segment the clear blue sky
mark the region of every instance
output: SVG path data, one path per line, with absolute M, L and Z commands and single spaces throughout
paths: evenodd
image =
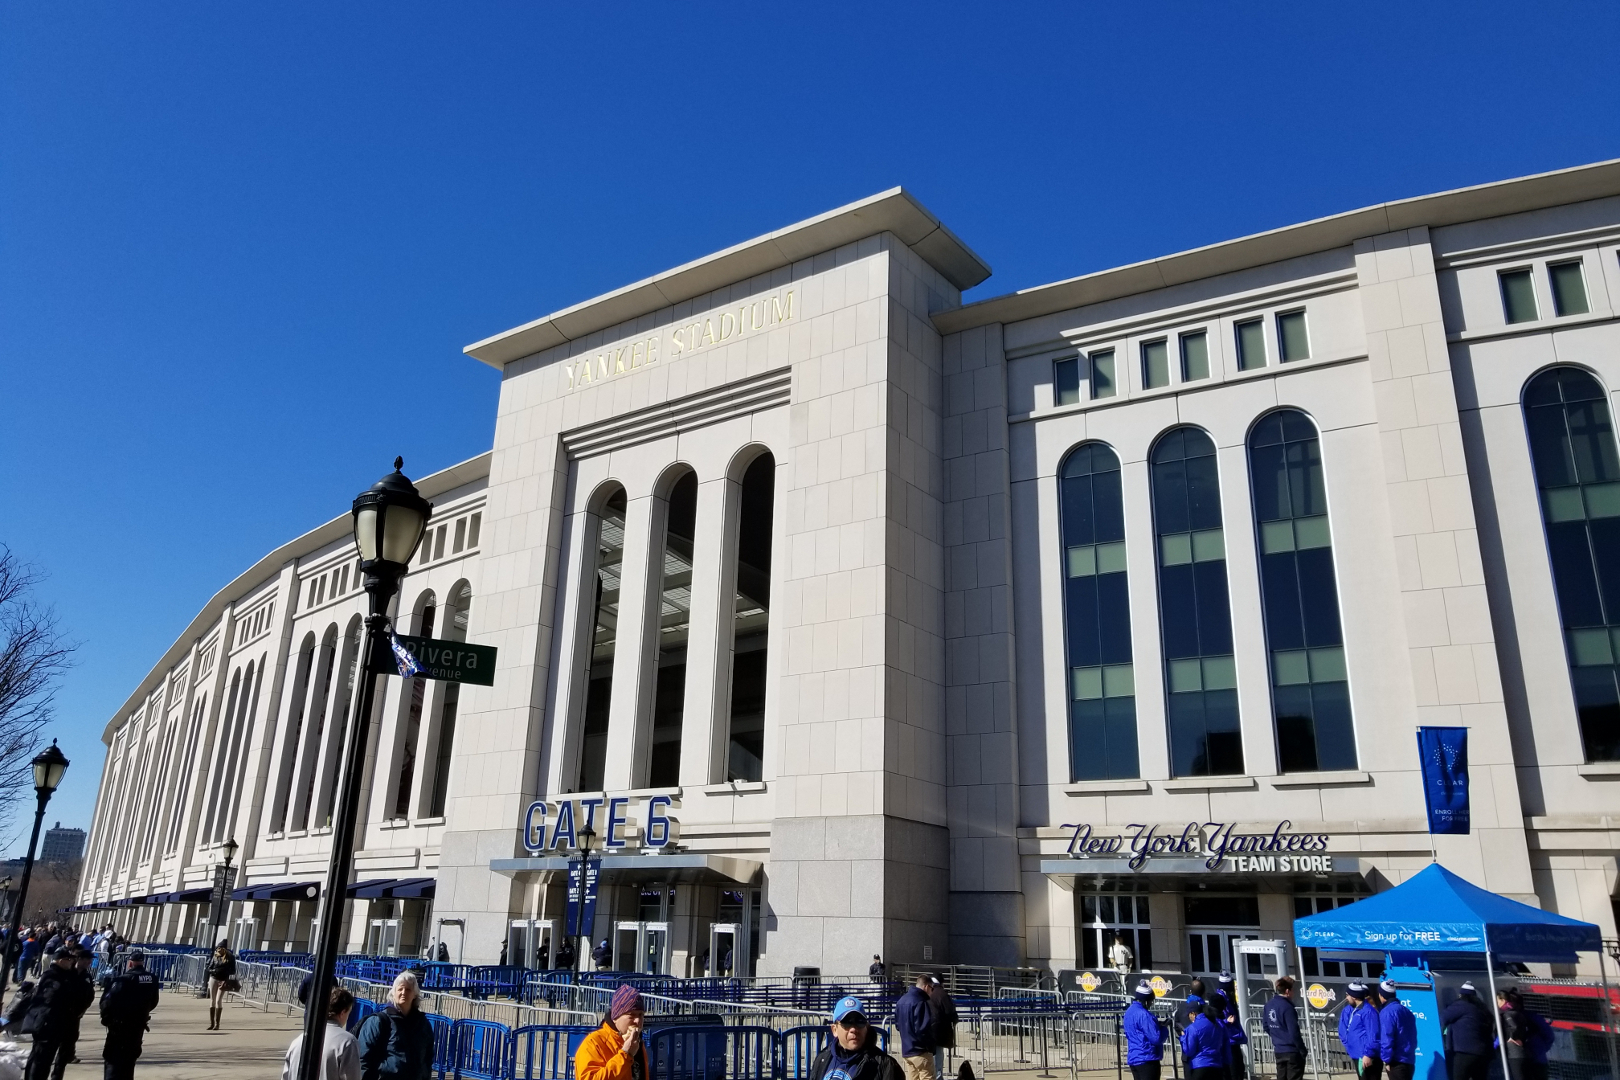
M 459 353 L 464 343 L 895 184 L 904 184 L 996 268 L 978 298 L 1394 198 L 1620 156 L 1620 5 L 1606 4 L 831 4 L 19 4 L 0 8 L 0 539 L 50 574 L 42 593 L 83 648 L 61 691 L 55 731 L 74 764 L 49 816 L 88 826 L 104 751 L 99 734 L 114 711 L 212 593 L 273 547 L 338 513 L 400 453 L 418 476 L 489 448 L 499 376 Z

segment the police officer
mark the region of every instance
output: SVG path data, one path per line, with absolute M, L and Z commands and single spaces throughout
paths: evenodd
M 142 1041 L 150 1015 L 158 1003 L 160 985 L 156 976 L 144 968 L 144 953 L 132 951 L 126 955 L 127 970 L 113 979 L 101 998 L 100 1011 L 102 1023 L 108 1030 L 103 1052 L 104 1080 L 132 1080 L 135 1063 L 142 1051 Z
M 73 1053 L 78 1018 L 93 998 L 93 993 L 75 971 L 72 949 L 60 946 L 53 955 L 53 962 L 43 973 L 22 1024 L 22 1030 L 34 1037 L 25 1073 L 26 1080 L 60 1080 Z
M 1417 1043 L 1414 1017 L 1411 1011 L 1399 1001 L 1396 987 L 1393 981 L 1387 978 L 1379 983 L 1379 995 L 1383 1003 L 1379 1016 L 1379 1054 L 1389 1080 L 1412 1080 L 1415 1066 L 1415 1054 Z

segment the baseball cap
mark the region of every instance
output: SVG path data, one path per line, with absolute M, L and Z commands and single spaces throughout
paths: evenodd
M 860 1014 L 864 1019 L 864 1008 L 860 999 L 853 995 L 846 995 L 837 1001 L 833 1009 L 833 1022 L 840 1022 L 852 1014 Z

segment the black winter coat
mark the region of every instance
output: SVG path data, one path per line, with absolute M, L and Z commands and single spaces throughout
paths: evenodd
M 385 1077 L 401 1080 L 428 1080 L 432 1075 L 435 1047 L 433 1028 L 425 1013 L 418 1006 L 407 1013 L 400 1013 L 395 1006 L 389 1005 L 383 1012 L 369 1017 L 363 1022 L 358 1036 L 360 1052 L 362 1080 L 380 1080 Z
M 34 1035 L 37 1040 L 58 1038 L 77 1031 L 79 1019 L 93 1001 L 93 989 L 83 976 L 71 968 L 65 970 L 53 964 L 42 974 L 21 1025 L 22 1032 Z
M 897 1059 L 877 1047 L 875 1030 L 869 1030 L 867 1042 L 859 1052 L 860 1057 L 849 1070 L 850 1080 L 902 1080 L 903 1074 Z M 831 1041 L 814 1059 L 806 1080 L 824 1080 L 831 1068 L 833 1057 L 833 1047 Z
M 1495 1038 L 1494 1019 L 1488 1007 L 1474 995 L 1461 995 L 1441 1012 L 1440 1021 L 1442 1029 L 1449 1035 L 1452 1052 L 1477 1055 L 1491 1055 Z

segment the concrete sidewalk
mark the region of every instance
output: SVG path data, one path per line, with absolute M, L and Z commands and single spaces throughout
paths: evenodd
M 221 1031 L 208 1031 L 208 1002 L 183 989 L 165 990 L 151 1019 L 135 1074 L 157 1080 L 216 1080 L 225 1076 L 237 1080 L 279 1080 L 285 1051 L 301 1029 L 302 1013 L 287 1016 L 283 1007 L 274 1007 L 268 1012 L 234 1003 L 225 1007 Z M 84 1018 L 78 1048 L 79 1063 L 67 1068 L 65 1080 L 99 1080 L 103 1073 L 101 1051 L 106 1030 L 99 1025 L 94 1007 Z

